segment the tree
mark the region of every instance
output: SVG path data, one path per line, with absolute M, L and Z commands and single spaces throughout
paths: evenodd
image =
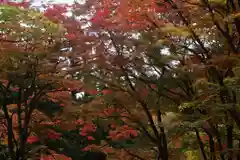
M 10 3 L 7 5 L 0 5 L 1 12 L 0 16 L 1 24 L 1 76 L 1 90 L 0 94 L 1 100 L 1 122 L 4 126 L 3 131 L 4 136 L 2 140 L 6 142 L 6 143 L 2 145 L 3 154 L 1 155 L 3 159 L 25 159 L 30 155 L 29 152 L 33 152 L 37 148 L 28 148 L 27 143 L 32 143 L 38 140 L 37 137 L 33 137 L 31 127 L 36 115 L 40 119 L 42 115 L 36 114 L 37 110 L 41 112 L 47 101 L 51 101 L 51 96 L 49 99 L 48 94 L 52 92 L 58 92 L 67 91 L 66 86 L 61 85 L 61 81 L 57 80 L 56 72 L 59 70 L 56 67 L 56 62 L 51 62 L 49 61 L 56 49 L 57 45 L 60 41 L 61 31 L 61 27 L 58 25 L 53 23 L 42 15 L 40 12 L 30 9 L 22 8 L 22 3 Z M 46 113 L 53 115 L 54 111 L 55 110 L 49 111 L 54 108 L 49 108 Z M 57 111 L 61 108 L 59 104 Z
M 130 110 L 131 117 L 138 117 L 131 120 L 140 127 L 140 130 L 149 137 L 151 143 L 154 143 L 163 154 L 159 154 L 159 156 L 164 156 L 166 159 L 167 157 L 166 139 L 161 137 L 165 134 L 159 134 L 160 132 L 164 133 L 163 128 L 160 128 L 163 130 L 159 131 L 153 120 L 152 113 L 156 109 L 148 108 L 150 104 L 145 101 L 146 97 L 140 97 L 135 95 L 141 90 L 144 89 L 139 86 L 144 85 L 148 88 L 151 84 L 137 80 L 136 75 L 134 78 L 132 73 L 125 69 L 124 65 L 136 65 L 131 59 L 129 59 L 133 57 L 124 57 L 123 55 L 124 53 L 129 54 L 129 50 L 136 50 L 130 45 L 134 45 L 134 42 L 139 44 L 139 40 L 129 39 L 127 36 L 131 35 L 131 33 L 125 35 L 120 32 L 114 32 L 110 31 L 106 33 L 103 31 L 98 31 L 98 37 L 105 39 L 99 41 L 102 43 L 96 47 L 101 52 L 97 52 L 97 56 L 94 56 L 95 60 L 94 61 L 88 60 L 88 64 L 85 63 L 85 65 L 80 72 L 84 75 L 84 71 L 87 71 L 88 75 L 84 77 L 87 83 L 91 82 L 92 88 L 96 88 L 97 83 L 103 84 L 112 89 L 117 90 L 120 95 L 123 94 L 121 98 L 114 96 L 110 99 L 108 99 L 112 102 L 105 102 L 111 107 L 115 106 L 119 107 L 127 112 Z M 148 131 L 149 124 L 142 123 L 145 119 L 142 119 L 142 122 L 137 120 L 139 117 L 135 116 L 136 109 L 132 107 L 139 107 L 139 106 L 143 107 L 143 111 L 146 115 L 142 114 L 147 117 L 145 118 L 151 123 L 150 127 L 151 131 Z M 143 71 L 147 68 L 140 67 L 141 64 L 146 64 L 143 60 L 144 57 L 138 56 L 135 60 L 138 58 L 137 64 L 139 67 L 136 69 L 141 73 L 146 73 Z M 130 95 L 134 100 L 133 105 L 129 102 L 123 102 L 122 103 L 123 99 L 128 99 Z M 110 47 L 114 47 L 114 51 L 110 50 L 110 48 L 105 45 L 104 42 L 110 42 Z M 128 39 L 129 44 L 121 43 L 124 38 Z M 99 75 L 96 81 L 93 81 L 92 76 L 97 76 L 95 75 Z M 161 114 L 160 110 L 158 113 L 159 120 L 160 120 Z M 151 105 L 156 105 L 158 101 L 154 101 Z M 134 83 L 138 83 L 136 87 L 131 83 L 134 81 Z M 91 111 L 93 107 L 92 105 L 85 110 L 87 110 L 90 108 Z M 120 76 L 126 80 L 124 81 L 119 78 Z M 130 75 L 134 80 L 129 80 Z M 126 108 L 126 104 L 127 105 L 133 108 Z M 126 52 L 125 50 L 120 47 L 126 47 Z M 113 71 L 109 75 L 108 71 Z M 108 52 L 103 53 L 105 49 Z M 99 109 L 100 104 L 97 104 Z M 94 67 L 95 64 L 98 68 Z M 93 112 L 97 112 L 94 109 Z M 165 143 L 163 145 L 162 141 Z M 89 77 L 89 73 L 91 74 Z M 149 132 L 153 132 L 153 134 Z M 112 81 L 113 83 L 109 82 Z M 91 81 L 88 80 L 91 79 Z
M 238 78 L 239 26 L 239 2 L 231 0 L 222 1 L 210 0 L 193 1 L 188 0 L 174 1 L 170 0 L 158 1 L 99 1 L 89 0 L 84 4 L 75 3 L 71 6 L 67 5 L 53 5 L 48 7 L 42 16 L 39 12 L 29 9 L 22 9 L 27 3 L 13 4 L 18 7 L 3 6 L 0 17 L 5 21 L 2 31 L 1 48 L 4 56 L 1 76 L 6 84 L 2 83 L 2 107 L 7 124 L 8 134 L 8 153 L 13 160 L 16 156 L 20 159 L 29 155 L 24 153 L 29 150 L 24 144 L 30 142 L 29 149 L 33 150 L 34 145 L 40 142 L 57 153 L 66 155 L 74 159 L 81 157 L 85 154 L 86 158 L 90 158 L 89 150 L 106 152 L 109 157 L 116 150 L 115 157 L 123 151 L 137 159 L 151 159 L 166 160 L 171 158 L 172 152 L 177 153 L 182 146 L 196 153 L 199 148 L 202 159 L 228 159 L 239 158 L 238 148 L 239 138 Z M 23 117 L 28 125 L 21 128 L 22 123 L 18 120 L 17 131 L 23 133 L 19 143 L 15 143 L 12 119 L 8 112 L 9 107 L 17 108 L 17 114 L 21 113 L 20 108 L 27 108 Z M 45 124 L 40 127 L 41 122 L 30 123 L 30 118 L 35 108 L 45 114 L 36 113 L 46 122 L 53 121 L 50 125 Z M 47 106 L 58 108 L 64 104 L 63 113 L 53 117 Z M 174 114 L 176 120 L 171 125 L 163 120 L 164 115 Z M 27 140 L 26 126 L 38 136 L 31 135 Z M 55 85 L 44 91 L 44 83 Z M 65 16 L 70 8 L 73 16 Z M 23 102 L 19 95 L 27 95 Z M 39 21 L 32 22 L 33 18 L 39 17 Z M 22 79 L 20 84 L 14 78 Z M 183 143 L 176 145 L 176 139 Z M 56 144 L 61 145 L 62 149 L 57 148 Z M 76 98 L 81 92 L 82 98 Z M 9 98 L 15 103 L 8 103 Z M 47 136 L 39 136 L 45 132 Z M 52 94 L 54 88 L 58 91 Z M 60 53 L 57 51 L 66 49 Z M 19 15 L 24 22 L 20 21 Z M 70 143 L 72 147 L 66 146 Z M 197 142 L 199 146 L 193 144 Z M 23 107 L 22 102 L 26 103 Z
M 44 14 L 29 8 L 23 10 L 22 4 L 16 3 L 9 3 L 2 8 L 3 14 L 1 14 L 5 24 L 12 26 L 12 28 L 3 28 L 3 36 L 1 40 L 3 43 L 3 54 L 6 59 L 4 59 L 2 74 L 3 82 L 7 80 L 2 92 L 3 96 L 2 99 L 7 101 L 5 94 L 12 91 L 12 87 L 19 89 L 14 92 L 15 96 L 14 99 L 18 99 L 18 101 L 11 101 L 10 106 L 17 111 L 9 114 L 13 116 L 15 120 L 12 123 L 12 117 L 5 113 L 4 120 L 8 121 L 6 133 L 8 134 L 2 137 L 8 141 L 3 147 L 8 147 L 8 153 L 6 158 L 17 159 L 21 159 L 38 156 L 42 153 L 49 154 L 54 154 L 53 150 L 58 153 L 66 155 L 74 159 L 82 158 L 95 159 L 105 159 L 105 154 L 89 152 L 87 154 L 78 151 L 87 144 L 81 145 L 82 141 L 90 140 L 94 138 L 90 135 L 86 137 L 75 133 L 81 128 L 71 128 L 70 132 L 68 128 L 64 128 L 64 124 L 60 123 L 60 129 L 59 124 L 63 118 L 65 125 L 71 123 L 72 119 L 64 119 L 68 115 L 72 100 L 71 93 L 82 86 L 80 82 L 72 80 L 67 80 L 64 74 L 61 70 L 65 65 L 66 60 L 71 59 L 67 52 L 58 52 L 62 49 L 65 49 L 75 41 L 80 43 L 79 39 L 85 37 L 83 33 L 78 35 L 71 33 L 76 29 L 80 29 L 80 25 L 76 22 L 78 21 L 62 15 L 67 11 L 65 6 L 54 5 L 48 7 Z M 74 144 L 71 136 L 76 136 Z M 2 109 L 8 112 L 8 108 L 4 109 L 4 104 Z M 59 145 L 64 149 L 59 151 Z M 73 143 L 71 147 L 68 146 L 69 143 Z M 44 132 L 47 136 L 41 136 Z M 89 38 L 84 40 L 90 42 Z M 66 59 L 61 61 L 60 57 Z M 33 18 L 40 21 L 33 21 Z M 14 11 L 14 15 L 9 11 Z M 21 81 L 16 82 L 16 78 Z M 56 143 L 56 139 L 61 143 Z M 79 126 L 83 128 L 88 126 Z M 76 143 L 80 141 L 80 145 Z M 49 156 L 44 157 L 49 159 Z
M 237 55 L 239 48 L 238 42 L 239 38 L 238 31 L 238 23 L 239 19 L 236 15 L 238 4 L 232 1 L 202 1 L 198 2 L 184 1 L 175 2 L 166 0 L 163 4 L 169 8 L 160 13 L 159 19 L 149 18 L 142 9 L 143 3 L 131 3 L 138 11 L 137 16 L 141 15 L 141 19 L 135 18 L 134 24 L 148 21 L 147 26 L 138 26 L 137 30 L 132 26 L 123 27 L 127 33 L 123 33 L 114 27 L 123 23 L 123 18 L 128 18 L 119 15 L 119 6 L 125 9 L 123 13 L 129 13 L 129 4 L 122 1 L 119 3 L 110 3 L 115 5 L 111 11 L 109 5 L 103 2 L 92 21 L 95 25 L 96 33 L 101 40 L 96 51 L 100 57 L 86 66 L 88 74 L 90 69 L 94 73 L 90 76 L 96 78 L 98 83 L 104 83 L 114 89 L 125 93 L 128 92 L 134 100 L 141 104 L 150 122 L 152 113 L 148 111 L 148 106 L 153 100 L 146 102 L 146 96 L 143 101 L 139 96 L 139 87 L 146 85 L 156 84 L 156 95 L 161 101 L 155 104 L 158 110 L 158 104 L 171 104 L 171 108 L 166 106 L 162 107 L 160 111 L 165 110 L 174 111 L 182 115 L 182 122 L 189 126 L 189 121 L 194 121 L 192 127 L 183 127 L 182 133 L 190 133 L 194 130 L 204 158 L 211 157 L 215 160 L 218 155 L 214 153 L 213 139 L 215 138 L 221 150 L 222 141 L 221 137 L 228 137 L 228 148 L 233 148 L 232 135 L 233 120 L 238 124 L 238 112 L 235 105 L 232 105 L 233 100 L 223 100 L 227 97 L 236 97 L 235 93 L 227 87 L 223 79 L 234 76 L 232 68 L 236 67 L 238 63 L 231 60 Z M 205 149 L 199 135 L 199 129 L 204 132 L 209 136 L 210 150 L 210 155 L 206 154 Z M 138 39 L 130 38 L 130 31 L 134 31 L 138 33 L 147 43 L 140 43 Z M 146 70 L 154 69 L 158 73 L 154 76 L 148 76 Z M 204 84 L 208 83 L 207 87 L 203 90 L 196 86 L 203 83 L 202 78 L 204 78 Z M 170 56 L 158 54 L 161 49 L 168 50 Z M 221 132 L 219 126 L 226 126 L 227 133 Z M 153 123 L 150 125 L 155 132 L 154 136 L 159 136 Z M 226 110 L 219 106 L 219 98 L 222 104 L 226 108 L 232 108 Z M 205 104 L 206 101 L 212 104 L 211 111 Z M 228 159 L 232 159 L 233 155 L 231 150 L 228 155 Z M 221 159 L 225 159 L 225 155 L 221 151 L 220 155 Z M 232 21 L 226 21 L 226 17 L 232 19 Z M 213 114 L 219 111 L 219 117 Z M 171 65 L 174 61 L 179 64 Z M 156 37 L 156 33 L 162 34 Z M 125 44 L 123 40 L 129 40 Z M 166 159 L 166 157 L 161 157 L 161 159 Z M 137 55 L 132 54 L 135 51 Z M 175 104 L 169 103 L 169 100 Z M 160 146 L 159 150 L 163 151 Z

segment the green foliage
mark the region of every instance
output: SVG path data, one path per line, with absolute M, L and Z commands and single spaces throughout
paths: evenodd
M 15 22 L 18 18 L 19 21 L 18 16 L 18 15 L 22 14 L 21 10 L 19 8 L 3 5 L 1 5 L 0 8 L 0 13 L 1 11 L 0 18 L 1 22 L 5 22 L 13 20 L 15 20 Z
M 42 15 L 44 14 L 39 12 L 38 11 L 26 9 L 21 9 L 19 8 L 6 5 L 1 5 L 0 8 L 0 23 L 4 25 L 4 24 L 8 24 L 13 27 L 15 26 L 16 27 L 12 29 L 17 29 L 17 27 L 25 26 L 26 32 L 29 32 L 29 35 L 32 31 L 33 36 L 38 37 L 42 35 L 37 33 L 42 33 L 42 34 L 46 32 L 49 33 L 53 33 L 57 31 L 59 25 L 52 22 Z M 0 29 L 8 29 L 4 27 Z

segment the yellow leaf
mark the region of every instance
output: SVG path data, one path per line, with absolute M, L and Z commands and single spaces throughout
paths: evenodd
M 158 40 L 155 44 L 155 46 L 158 46 L 163 45 L 168 43 L 168 40 L 166 39 L 162 39 Z
M 165 27 L 161 28 L 163 32 L 168 32 L 173 35 L 179 36 L 183 36 L 186 37 L 191 35 L 191 34 L 187 28 L 185 27 L 175 26 L 172 24 L 166 24 Z
M 227 0 L 209 0 L 209 3 L 224 4 L 226 4 Z
M 5 145 L 9 144 L 8 143 L 8 138 L 4 138 L 6 139 L 3 139 L 1 143 Z
M 13 109 L 17 108 L 17 104 L 11 104 L 6 107 L 9 109 Z

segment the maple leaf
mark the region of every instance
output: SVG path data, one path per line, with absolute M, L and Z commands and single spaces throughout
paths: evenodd
M 151 84 L 151 88 L 153 89 L 156 89 L 157 87 L 157 85 L 155 84 Z
M 84 123 L 84 121 L 79 119 L 78 121 L 77 119 L 75 123 L 78 125 L 83 125 Z
M 82 136 L 87 136 L 87 133 L 83 131 L 81 131 L 80 134 Z
M 39 141 L 39 138 L 36 136 L 29 136 L 27 139 L 27 143 L 31 144 L 35 143 Z
M 66 38 L 69 40 L 75 40 L 76 39 L 76 35 L 74 33 L 70 33 L 66 35 Z
M 57 133 L 54 131 L 49 131 L 47 135 L 49 139 L 57 140 L 60 139 L 62 134 L 61 133 Z
M 45 10 L 44 15 L 45 16 L 52 20 L 53 22 L 58 23 L 59 23 L 65 20 L 65 15 L 63 14 L 67 12 L 67 10 L 66 6 L 60 5 L 55 5 L 57 4 L 53 5 L 49 7 Z
M 94 137 L 91 136 L 87 136 L 87 139 L 90 140 L 95 140 Z
M 99 11 L 98 9 L 94 17 L 90 20 L 92 23 L 96 23 L 100 22 L 105 18 L 110 15 L 110 10 L 108 9 L 100 9 Z
M 113 124 L 112 123 L 110 127 L 113 129 L 117 128 L 115 127 L 117 126 Z
M 91 95 L 96 95 L 100 92 L 99 91 L 95 89 L 93 90 L 86 89 L 85 92 Z
M 2 0 L 2 2 L 0 2 L 1 3 L 16 7 L 29 8 L 30 4 L 27 0 L 23 0 L 23 2 L 11 2 L 7 1 L 6 3 L 6 0 Z
M 81 127 L 81 131 L 86 132 L 95 132 L 96 130 L 96 126 L 94 124 L 90 123 L 85 123 L 83 127 L 82 129 Z

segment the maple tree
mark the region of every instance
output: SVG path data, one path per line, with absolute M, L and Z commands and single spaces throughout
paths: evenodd
M 42 15 L 39 11 L 28 8 L 28 3 L 5 3 L 0 5 L 1 11 L 0 17 L 1 25 L 1 52 L 1 74 L 1 120 L 3 137 L 1 137 L 2 144 L 1 147 L 2 152 L 1 157 L 3 159 L 25 159 L 30 157 L 28 156 L 37 156 L 32 151 L 39 152 L 39 149 L 29 148 L 28 143 L 30 145 L 39 141 L 38 137 L 33 134 L 32 125 L 37 119 L 44 119 L 43 113 L 49 116 L 53 116 L 63 108 L 61 102 L 52 95 L 53 93 L 58 94 L 66 92 L 68 93 L 68 86 L 66 86 L 62 80 L 59 80 L 56 74 L 58 72 L 57 65 L 57 61 L 53 61 L 54 53 L 60 49 L 58 45 L 61 40 L 62 32 L 62 27 L 54 23 Z M 49 134 L 48 138 L 52 139 L 57 138 L 58 134 Z M 57 107 L 50 106 L 51 102 L 56 104 Z
M 148 5 L 149 1 L 121 1 L 118 3 L 111 1 L 103 1 L 96 8 L 96 15 L 92 18 L 93 28 L 98 38 L 102 38 L 96 48 L 96 52 L 99 56 L 99 58 L 85 66 L 88 74 L 92 71 L 90 76 L 82 71 L 77 70 L 84 75 L 88 84 L 90 78 L 96 77 L 96 84 L 91 80 L 93 86 L 100 82 L 115 90 L 121 91 L 122 93 L 131 95 L 131 100 L 139 103 L 147 117 L 151 128 L 154 133 L 154 138 L 162 140 L 154 123 L 152 117 L 156 112 L 160 114 L 161 112 L 174 111 L 181 115 L 182 123 L 193 126 L 187 127 L 181 127 L 181 132 L 187 134 L 195 132 L 204 160 L 208 157 L 215 159 L 219 156 L 222 159 L 234 157 L 231 149 L 233 145 L 233 121 L 238 124 L 238 119 L 236 105 L 232 106 L 233 99 L 228 104 L 224 98 L 231 97 L 229 94 L 233 94 L 232 98 L 236 97 L 235 92 L 224 84 L 223 80 L 233 76 L 232 69 L 239 64 L 232 59 L 236 59 L 239 48 L 238 40 L 239 20 L 238 16 L 239 4 L 235 1 L 164 1 L 159 3 L 167 9 L 159 9 L 159 13 L 152 9 L 147 8 L 147 14 L 142 6 Z M 152 138 L 152 141 L 158 148 L 160 155 L 159 159 L 167 159 L 166 150 L 166 145 Z M 199 137 L 199 130 L 206 133 L 209 137 L 209 152 L 205 150 L 202 142 Z M 221 152 L 223 143 L 227 142 L 229 152 L 226 154 Z M 168 51 L 170 55 L 160 55 L 158 52 L 164 49 Z M 134 13 L 133 23 L 124 23 L 127 18 L 132 18 Z M 120 105 L 126 107 L 127 105 L 122 101 L 129 98 L 120 98 Z M 219 125 L 226 127 L 226 133 L 218 131 L 221 127 Z M 216 154 L 213 143 L 218 143 L 219 148 Z M 128 109 L 132 112 L 136 104 L 131 104 Z M 140 38 L 133 38 L 131 33 L 138 34 Z M 225 109 L 215 106 L 228 106 L 232 109 Z M 120 106 L 115 95 L 115 100 L 110 100 Z M 203 91 L 198 85 L 203 85 L 203 80 L 205 85 Z M 155 72 L 155 75 L 148 75 L 147 72 Z M 156 84 L 155 88 L 151 88 L 151 84 Z M 211 103 L 205 107 L 205 102 Z M 179 64 L 171 65 L 174 61 Z M 149 94 L 150 102 L 146 99 Z M 156 17 L 158 14 L 158 20 L 151 17 Z M 210 104 L 216 107 L 209 108 Z M 176 134 L 176 126 L 173 133 Z M 165 105 L 161 110 L 159 107 Z M 226 142 L 224 136 L 228 137 Z M 217 112 L 220 115 L 213 115 Z M 168 137 L 171 137 L 169 130 Z M 238 83 L 234 80 L 235 85 Z M 149 137 L 151 140 L 152 133 Z
M 64 134 L 57 131 L 51 127 L 61 123 L 62 114 L 68 111 L 68 107 L 71 102 L 71 91 L 81 86 L 79 82 L 72 80 L 66 80 L 62 74 L 62 63 L 67 62 L 58 58 L 61 56 L 69 57 L 65 53 L 60 52 L 61 49 L 68 46 L 68 41 L 76 41 L 76 34 L 71 33 L 75 27 L 79 28 L 80 25 L 74 27 L 73 23 L 77 21 L 62 15 L 67 11 L 64 6 L 53 5 L 48 7 L 46 11 L 42 13 L 37 10 L 32 8 L 28 8 L 29 2 L 19 3 L 5 1 L 1 6 L 1 40 L 1 77 L 2 81 L 1 85 L 3 120 L 3 126 L 2 149 L 3 151 L 2 158 L 7 159 L 18 159 L 35 158 L 39 156 L 43 159 L 49 159 L 53 158 L 68 159 L 64 154 L 73 158 L 78 158 L 84 156 L 80 151 L 81 145 L 72 152 L 71 148 L 67 148 L 67 144 L 62 144 L 66 150 L 58 155 L 55 154 L 58 150 L 52 142 L 55 143 L 60 140 L 64 140 Z M 104 158 L 104 154 L 95 154 L 90 152 L 90 154 L 84 155 L 92 159 Z M 38 132 L 40 128 L 46 136 L 41 137 L 42 132 Z M 87 136 L 88 140 L 94 140 L 92 136 Z M 72 136 L 70 132 L 70 141 Z M 70 118 L 67 123 L 72 120 Z M 42 153 L 46 155 L 42 157 Z M 83 37 L 85 35 L 79 34 Z M 53 150 L 56 150 L 54 154 Z
M 76 2 L 72 5 L 55 4 L 46 6 L 43 14 L 29 7 L 28 2 L 18 3 L 3 2 L 0 17 L 2 27 L 1 32 L 1 59 L 2 99 L 3 121 L 7 123 L 3 140 L 7 140 L 8 156 L 12 159 L 19 159 L 34 155 L 39 151 L 44 150 L 46 154 L 59 155 L 65 155 L 74 159 L 84 158 L 89 159 L 94 159 L 93 150 L 98 159 L 113 158 L 157 159 L 162 160 L 170 159 L 181 149 L 187 148 L 205 160 L 210 159 L 232 160 L 239 157 L 238 149 L 239 141 L 239 127 L 240 123 L 238 99 L 239 85 L 238 74 L 239 32 L 239 2 L 232 0 L 182 0 L 178 1 L 168 0 L 151 1 L 127 0 L 114 1 L 110 0 L 89 0 L 83 4 Z M 127 153 L 130 157 L 124 157 L 121 153 Z M 70 9 L 72 16 L 66 16 Z M 170 114 L 174 115 L 172 119 L 168 120 Z M 50 88 L 44 88 L 48 83 Z

